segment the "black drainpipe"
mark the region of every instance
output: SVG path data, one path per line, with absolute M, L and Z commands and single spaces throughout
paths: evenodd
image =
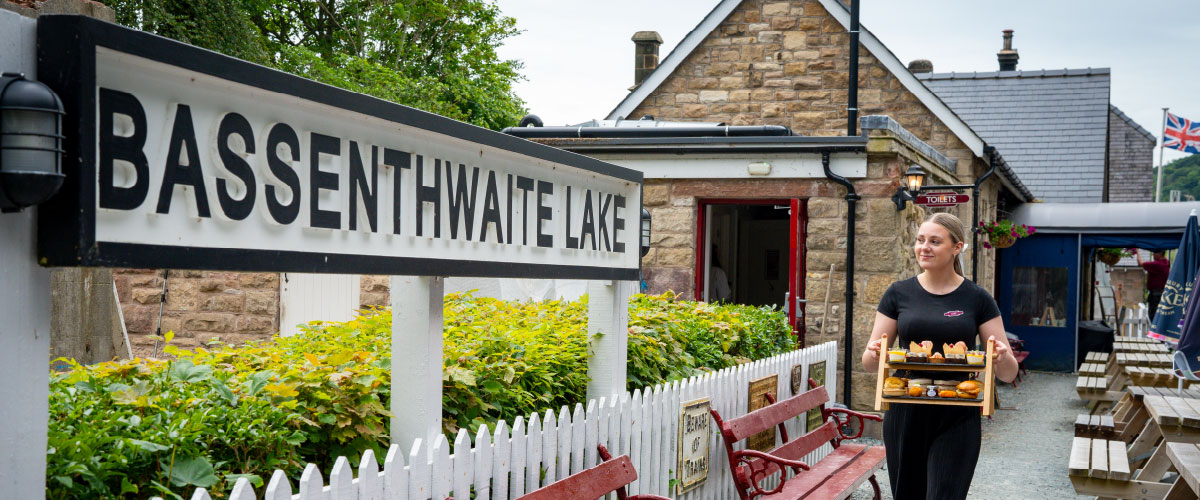
M 825 177 L 845 187 L 847 191 L 845 198 L 848 210 L 847 225 L 847 253 L 845 267 L 845 329 L 843 375 L 843 385 L 844 403 L 847 407 L 851 407 L 852 360 L 853 346 L 853 303 L 855 294 L 854 288 L 855 248 L 855 222 L 856 202 L 862 198 L 856 192 L 853 184 L 844 178 L 833 173 L 830 168 L 830 151 L 822 151 L 822 164 Z
M 975 181 L 972 194 L 973 206 L 973 222 L 970 229 L 972 234 L 972 281 L 978 284 L 978 250 L 979 240 L 978 225 L 980 220 L 979 211 L 979 203 L 980 189 L 982 185 L 995 172 L 995 148 L 985 144 L 983 151 L 988 163 L 989 169 Z
M 857 136 L 858 112 L 857 104 L 858 98 L 858 75 L 859 43 L 859 0 L 851 0 L 850 7 L 851 12 L 850 27 L 850 45 L 849 74 L 848 110 L 847 137 Z

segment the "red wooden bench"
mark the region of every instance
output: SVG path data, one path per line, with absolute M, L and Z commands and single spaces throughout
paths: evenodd
M 769 406 L 728 421 L 723 420 L 715 409 L 710 411 L 724 441 L 735 486 L 742 500 L 824 499 L 846 499 L 865 481 L 869 480 L 874 490 L 874 499 L 879 500 L 882 495 L 874 474 L 883 467 L 885 456 L 884 447 L 847 444 L 841 441 L 861 437 L 864 420 L 882 421 L 881 418 L 844 409 L 827 409 L 828 395 L 823 385 L 777 403 L 768 395 Z M 782 444 L 767 452 L 748 450 L 735 451 L 734 444 L 777 425 Z M 819 406 L 825 423 L 795 439 L 789 439 L 784 423 Z M 834 451 L 813 465 L 802 462 L 802 458 L 826 443 L 832 444 Z M 835 413 L 858 418 L 858 432 L 850 437 L 844 434 Z M 767 491 L 760 483 L 780 471 L 779 485 Z M 792 469 L 795 475 L 785 478 L 785 468 Z M 810 379 L 810 386 L 817 385 Z
M 594 467 L 580 472 L 520 497 L 516 500 L 560 500 L 569 499 L 594 500 L 616 490 L 619 500 L 671 500 L 664 497 L 646 494 L 627 496 L 625 486 L 637 479 L 637 474 L 628 455 L 622 455 L 613 459 L 605 446 L 599 444 L 598 449 L 602 462 Z

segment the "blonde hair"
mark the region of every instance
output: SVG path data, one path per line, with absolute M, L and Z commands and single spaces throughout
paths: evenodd
M 935 213 L 926 218 L 922 223 L 931 222 L 935 223 L 945 228 L 949 234 L 953 244 L 965 243 L 965 236 L 966 232 L 962 221 L 954 215 L 949 213 L 939 212 L 941 213 Z M 961 276 L 965 276 L 961 261 L 956 254 L 953 260 L 954 271 Z

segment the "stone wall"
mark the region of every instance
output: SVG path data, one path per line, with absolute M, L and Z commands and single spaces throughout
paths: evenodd
M 1154 201 L 1155 180 L 1153 166 L 1153 150 L 1156 144 L 1155 140 L 1145 135 L 1131 124 L 1118 112 L 1110 111 L 1109 116 L 1108 149 L 1108 202 L 1127 202 Z
M 162 308 L 161 331 L 174 331 L 173 345 L 186 348 L 195 347 L 214 339 L 229 343 L 237 343 L 266 338 L 279 331 L 279 275 L 274 273 L 247 273 L 208 271 L 170 271 L 168 275 L 166 301 Z M 128 332 L 135 356 L 149 356 L 154 348 L 154 334 L 159 325 L 158 318 L 164 271 L 141 269 L 114 269 L 114 276 Z
M 162 309 L 161 332 L 173 331 L 176 335 L 171 344 L 185 348 L 197 347 L 211 340 L 237 344 L 252 340 L 264 340 L 279 331 L 280 274 L 276 273 L 248 273 L 213 271 L 170 271 L 167 282 L 167 299 Z M 154 347 L 154 335 L 157 330 L 163 271 L 143 269 L 113 269 L 113 275 L 134 355 L 144 357 L 152 354 Z M 362 306 L 389 305 L 388 276 L 364 276 L 360 277 Z
M 1144 270 L 1139 267 L 1121 267 L 1112 269 L 1110 273 L 1110 282 L 1118 299 L 1118 304 L 1128 307 L 1135 307 L 1139 303 L 1145 301 L 1145 286 L 1146 274 Z

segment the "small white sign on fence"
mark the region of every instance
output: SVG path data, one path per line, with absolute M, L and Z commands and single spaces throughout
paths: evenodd
M 709 432 L 711 419 L 710 414 L 711 404 L 708 397 L 683 404 L 681 411 L 678 445 L 679 454 L 677 468 L 679 475 L 677 493 L 682 494 L 693 489 L 706 480 L 709 470 Z

